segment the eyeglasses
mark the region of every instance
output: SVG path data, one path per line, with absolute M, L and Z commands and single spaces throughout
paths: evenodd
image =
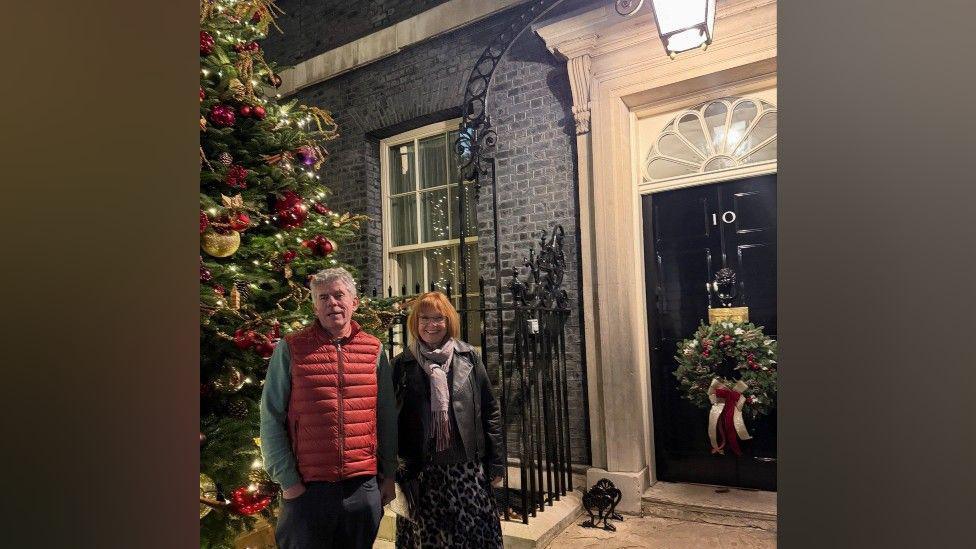
M 421 316 L 419 318 L 420 323 L 425 324 L 446 324 L 446 317 L 442 316 L 435 317 Z

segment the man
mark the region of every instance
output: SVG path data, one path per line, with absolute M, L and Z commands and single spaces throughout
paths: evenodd
M 394 474 L 396 466 L 396 407 L 390 365 L 379 340 L 368 334 L 351 318 L 359 303 L 353 279 L 344 268 L 332 268 L 313 275 L 310 284 L 317 319 L 311 326 L 282 338 L 273 352 L 263 390 L 260 432 L 264 464 L 271 478 L 283 488 L 283 508 L 275 533 L 278 549 L 343 548 L 372 548 L 383 513 L 381 507 L 394 498 Z

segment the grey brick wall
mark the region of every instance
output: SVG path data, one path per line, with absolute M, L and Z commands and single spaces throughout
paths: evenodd
M 291 65 L 362 37 L 402 21 L 447 1 L 446 0 L 279 0 L 275 3 L 285 12 L 277 21 L 284 34 L 272 29 L 262 46 L 268 56 L 285 65 Z
M 574 309 L 567 328 L 567 349 L 572 457 L 575 463 L 590 463 L 584 373 L 580 346 L 575 139 L 570 90 L 564 62 L 550 54 L 539 37 L 528 30 L 513 46 L 496 71 L 489 110 L 498 137 L 497 170 L 500 258 L 504 274 L 520 264 L 533 244 L 537 251 L 539 234 L 559 223 L 566 229 L 565 250 L 569 268 L 563 285 L 572 298 Z M 379 140 L 439 120 L 460 117 L 464 87 L 472 67 L 490 40 L 500 32 L 515 8 L 338 77 L 299 91 L 296 96 L 300 101 L 332 110 L 342 136 L 330 145 L 331 156 L 322 171 L 323 182 L 334 191 L 329 205 L 335 210 L 365 213 L 372 218 L 361 240 L 346 244 L 339 252 L 340 258 L 358 268 L 364 286 L 382 288 L 382 239 Z M 490 285 L 494 275 L 491 186 L 483 187 L 478 205 L 481 271 Z M 288 41 L 278 46 L 285 57 L 304 55 L 290 53 Z M 292 48 L 300 53 L 306 47 L 301 37 Z M 494 288 L 488 288 L 489 305 L 494 302 Z M 487 352 L 496 356 L 492 342 Z

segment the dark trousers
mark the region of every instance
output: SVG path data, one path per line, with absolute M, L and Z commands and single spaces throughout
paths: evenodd
M 276 528 L 275 537 L 278 549 L 370 549 L 375 541 L 383 514 L 381 497 L 375 476 L 361 476 L 334 482 L 306 482 L 306 491 L 300 496 L 291 500 L 283 500 L 283 508 Z

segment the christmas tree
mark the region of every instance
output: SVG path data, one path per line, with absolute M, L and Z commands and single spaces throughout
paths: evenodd
M 321 185 L 319 172 L 327 156 L 326 143 L 339 135 L 330 113 L 316 107 L 278 101 L 277 87 L 282 83 L 275 66 L 265 60 L 258 42 L 265 37 L 280 11 L 271 0 L 202 0 L 200 16 L 200 233 L 202 254 L 200 258 L 201 358 L 200 371 L 201 547 L 232 547 L 235 536 L 253 526 L 259 514 L 272 521 L 277 488 L 264 473 L 258 441 L 260 396 L 268 360 L 279 337 L 314 320 L 306 279 L 310 274 L 327 267 L 344 266 L 334 256 L 339 243 L 356 234 L 365 216 L 335 213 L 327 207 L 328 190 Z M 377 333 L 384 329 L 379 320 L 392 321 L 391 302 L 366 300 L 357 318 L 367 330 Z

